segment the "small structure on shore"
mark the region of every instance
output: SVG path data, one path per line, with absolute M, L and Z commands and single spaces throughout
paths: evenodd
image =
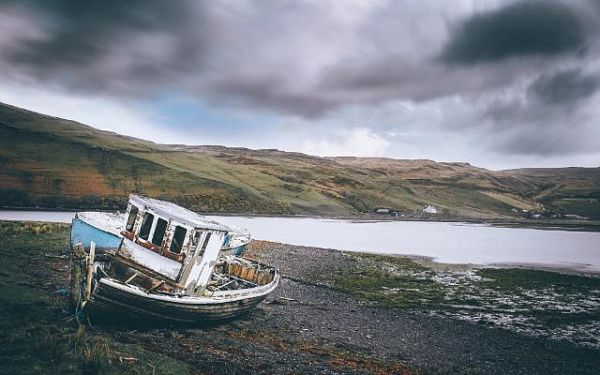
M 136 320 L 178 323 L 199 323 L 227 319 L 240 315 L 255 306 L 277 287 L 279 280 L 279 272 L 274 268 L 236 256 L 227 254 L 228 244 L 239 231 L 201 216 L 173 203 L 131 195 L 126 215 L 115 231 L 116 217 L 109 219 L 100 213 L 79 213 L 73 221 L 71 236 L 74 257 L 71 288 L 78 310 L 89 314 L 110 313 L 119 318 L 127 317 Z
M 437 208 L 431 205 L 429 205 L 422 210 L 424 213 L 431 214 L 437 214 L 438 212 Z

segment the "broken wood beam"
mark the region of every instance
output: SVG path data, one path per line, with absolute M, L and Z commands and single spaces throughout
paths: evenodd
M 106 254 L 107 258 L 114 260 L 140 273 L 159 280 L 164 281 L 167 285 L 184 291 L 185 287 L 184 286 L 174 281 L 169 279 L 162 275 L 137 263 L 131 261 L 123 257 L 118 255 Z
M 136 272 L 134 272 L 134 274 L 128 278 L 125 282 L 125 284 L 127 284 L 131 282 L 133 280 L 138 276 L 138 273 Z
M 165 282 L 166 281 L 162 280 L 160 282 L 153 286 L 148 290 L 148 292 L 152 292 L 159 288 L 165 284 Z
M 91 240 L 89 253 L 86 260 L 86 277 L 85 292 L 84 297 L 85 295 L 85 300 L 89 300 L 91 298 L 91 294 L 93 274 L 93 266 L 95 254 L 95 242 Z

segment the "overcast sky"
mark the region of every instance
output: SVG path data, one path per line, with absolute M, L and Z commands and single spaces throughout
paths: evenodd
M 346 155 L 462 161 L 493 169 L 533 166 L 600 166 L 600 0 L 538 1 L 474 0 L 271 1 L 267 0 L 181 1 L 144 0 L 30 1 L 0 1 L 0 101 L 25 108 L 78 121 L 101 128 L 162 143 L 217 144 L 255 148 L 275 148 L 325 156 Z

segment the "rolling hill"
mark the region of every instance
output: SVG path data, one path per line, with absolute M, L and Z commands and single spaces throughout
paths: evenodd
M 76 122 L 44 115 L 0 103 L 0 206 L 122 209 L 130 192 L 173 200 L 199 211 L 242 213 L 287 214 L 352 215 L 371 211 L 376 207 L 385 207 L 404 212 L 418 212 L 426 205 L 435 205 L 443 218 L 506 218 L 522 216 L 522 210 L 549 210 L 600 219 L 600 168 L 523 169 L 503 171 L 492 171 L 472 166 L 466 163 L 442 163 L 429 160 L 400 160 L 383 158 L 321 157 L 275 150 L 256 150 L 218 146 L 163 145 L 96 129 Z

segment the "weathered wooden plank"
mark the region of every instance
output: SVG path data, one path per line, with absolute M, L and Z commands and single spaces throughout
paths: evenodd
M 168 285 L 181 290 L 186 289 L 182 285 L 169 279 L 165 277 L 160 274 L 129 260 L 118 255 L 114 256 L 110 254 L 106 254 L 108 258 L 121 263 L 124 265 L 142 273 L 149 275 L 149 276 L 164 282 Z
M 91 291 L 93 276 L 93 267 L 95 255 L 95 242 L 92 241 L 90 244 L 90 248 L 89 253 L 86 260 L 86 279 L 85 290 L 84 297 L 85 295 L 85 300 L 89 300 L 91 297 Z

